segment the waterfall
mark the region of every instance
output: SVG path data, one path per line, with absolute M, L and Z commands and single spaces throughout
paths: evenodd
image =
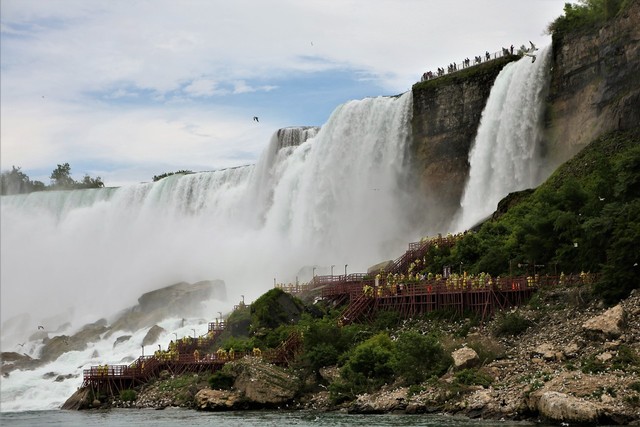
M 461 207 L 450 228 L 456 231 L 468 229 L 495 211 L 499 201 L 511 192 L 536 187 L 544 177 L 540 175 L 543 109 L 548 85 L 549 62 L 551 49 L 546 47 L 540 51 L 536 61 L 532 63 L 530 57 L 524 57 L 518 61 L 506 65 L 495 80 L 485 107 L 474 143 L 469 155 L 470 170 L 468 180 L 461 201 Z
M 338 107 L 322 128 L 289 128 L 276 132 L 257 164 L 211 172 L 173 175 L 159 181 L 116 188 L 43 192 L 2 197 L 1 214 L 2 348 L 14 352 L 18 343 L 29 341 L 21 350 L 36 358 L 42 341 L 27 340 L 42 323 L 49 332 L 68 321 L 74 325 L 63 333 L 72 335 L 80 326 L 132 306 L 142 293 L 181 281 L 225 280 L 229 301 L 214 301 L 208 308 L 209 321 L 217 311 L 227 311 L 244 295 L 248 303 L 272 287 L 274 278 L 283 283 L 311 280 L 311 267 L 316 268 L 316 274 L 329 274 L 331 264 L 339 267 L 334 274 L 342 274 L 344 264 L 350 272 L 360 272 L 380 261 L 396 257 L 424 226 L 413 222 L 417 204 L 410 196 L 406 152 L 410 138 L 412 103 L 411 91 L 397 97 L 380 97 L 348 102 Z M 90 344 L 86 351 L 65 353 L 56 361 L 34 371 L 16 371 L 2 381 L 2 410 L 44 409 L 57 407 L 80 385 L 81 378 L 42 385 L 45 372 L 78 373 L 78 367 L 106 362 L 115 363 L 140 355 L 140 343 L 146 331 L 132 331 L 130 342 L 113 351 L 113 337 Z M 159 325 L 182 336 L 194 329 L 206 334 L 206 326 L 191 318 L 186 326 L 172 318 Z

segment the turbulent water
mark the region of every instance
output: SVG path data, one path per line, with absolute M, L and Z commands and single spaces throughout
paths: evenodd
M 497 426 L 506 427 L 535 425 L 533 423 L 504 421 L 471 420 L 467 418 L 433 415 L 355 415 L 351 414 L 297 411 L 252 411 L 212 413 L 173 409 L 167 409 L 163 411 L 147 410 L 73 411 L 47 411 L 0 414 L 1 424 L 17 427 L 43 425 L 62 425 L 66 427 L 103 426 L 153 427 L 198 426 L 236 427 L 241 426 L 298 426 L 302 427 L 321 426 L 345 426 L 354 427 L 358 426 L 377 427 L 399 426 L 448 427 L 484 427 Z M 548 424 L 535 423 L 541 427 Z
M 548 83 L 548 67 L 551 49 L 547 47 L 540 51 L 534 64 L 528 56 L 506 65 L 496 79 L 486 104 L 472 149 L 469 155 L 470 170 L 468 180 L 461 203 L 461 208 L 451 228 L 456 231 L 468 229 L 495 211 L 499 201 L 511 192 L 536 187 L 544 177 L 540 175 L 543 109 Z
M 398 256 L 408 243 L 422 236 L 426 225 L 414 220 L 420 203 L 414 196 L 406 157 L 412 107 L 410 92 L 398 97 L 369 98 L 340 105 L 320 130 L 311 127 L 277 131 L 257 164 L 219 171 L 167 177 L 161 181 L 119 188 L 60 192 L 45 192 L 2 197 L 1 213 L 2 349 L 37 356 L 43 337 L 74 333 L 78 326 L 134 305 L 142 293 L 181 281 L 193 282 L 209 279 L 224 279 L 230 301 L 210 301 L 203 319 L 212 321 L 218 311 L 226 311 L 244 295 L 249 302 L 273 286 L 274 280 L 281 283 L 310 280 L 314 266 L 317 274 L 328 274 L 334 264 L 336 274 L 365 271 L 369 265 Z M 2 381 L 2 411 L 56 408 L 81 384 L 81 368 L 105 362 L 122 363 L 140 355 L 144 331 L 133 331 L 132 339 L 113 349 L 114 336 L 92 344 L 83 352 L 66 352 L 56 361 L 34 371 L 15 371 Z M 161 342 L 164 348 L 174 332 L 181 336 L 206 332 L 206 324 L 194 317 L 183 326 L 180 319 L 167 319 L 161 326 L 168 331 Z M 45 379 L 51 373 L 77 376 L 61 382 Z M 37 332 L 37 325 L 45 326 L 45 332 Z

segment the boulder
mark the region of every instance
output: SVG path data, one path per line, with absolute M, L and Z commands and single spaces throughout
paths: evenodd
M 393 260 L 389 260 L 387 261 L 381 262 L 372 266 L 367 269 L 367 274 L 370 275 L 375 275 L 381 272 L 382 271 L 389 271 L 395 262 Z
M 605 363 L 609 361 L 613 358 L 613 355 L 609 352 L 605 352 L 597 355 L 596 358 L 599 361 L 603 363 Z
M 129 340 L 132 336 L 130 335 L 123 335 L 125 336 L 121 336 L 116 339 L 113 345 L 113 349 L 114 348 L 120 344 Z
M 251 403 L 266 407 L 281 405 L 291 400 L 297 393 L 301 385 L 301 381 L 296 377 L 289 374 L 283 369 L 265 362 L 263 359 L 254 357 L 245 357 L 230 364 L 231 371 L 235 377 L 234 388 L 243 395 L 245 399 Z
M 214 298 L 221 300 L 226 300 L 226 289 L 225 284 L 222 280 L 200 281 L 193 284 L 182 282 L 143 294 L 138 300 L 138 304 L 120 312 L 105 338 L 118 331 L 136 331 L 140 329 L 150 327 L 169 317 L 192 317 L 206 314 L 205 307 L 202 302 Z
M 567 358 L 573 358 L 577 357 L 580 350 L 580 346 L 575 342 L 571 342 L 573 343 L 568 344 L 563 351 L 563 355 Z
M 459 370 L 473 367 L 478 365 L 479 361 L 479 357 L 475 350 L 471 348 L 467 347 L 463 347 L 455 351 L 451 355 L 453 359 L 455 369 Z
M 623 305 L 619 304 L 614 307 L 609 309 L 600 315 L 587 320 L 582 326 L 584 332 L 587 337 L 595 340 L 616 339 L 621 336 L 625 323 L 626 314 Z
M 557 353 L 553 345 L 547 343 L 543 343 L 535 348 L 532 352 L 532 357 L 540 356 L 544 360 L 549 361 L 556 360 L 557 356 Z
M 557 422 L 582 423 L 594 423 L 598 421 L 599 415 L 598 408 L 595 403 L 590 402 L 562 393 L 550 391 L 542 394 L 538 402 L 537 408 L 541 416 L 547 419 Z
M 157 326 L 159 325 L 153 325 L 149 330 L 143 339 L 142 345 L 144 346 L 151 345 L 157 342 L 161 334 L 166 333 L 166 331 L 164 328 Z
M 241 399 L 239 393 L 230 391 L 203 389 L 197 392 L 194 398 L 196 409 L 208 411 L 220 411 L 238 409 Z

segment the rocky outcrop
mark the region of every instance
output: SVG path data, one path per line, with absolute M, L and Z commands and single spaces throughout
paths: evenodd
M 567 160 L 599 135 L 614 130 L 625 130 L 637 126 L 640 121 L 640 2 L 631 2 L 628 10 L 598 30 L 565 34 L 553 34 L 553 63 L 547 116 L 548 130 L 548 157 L 557 165 Z
M 300 379 L 290 374 L 283 369 L 266 362 L 261 358 L 249 357 L 245 357 L 232 363 L 230 367 L 233 374 L 235 376 L 234 387 L 243 397 L 253 405 L 257 405 L 263 407 L 278 406 L 288 402 L 298 393 L 301 385 Z
M 167 333 L 165 332 L 167 331 L 163 328 L 158 326 L 159 325 L 153 325 L 155 326 L 151 327 L 143 339 L 142 345 L 144 346 L 153 344 L 157 342 L 161 334 Z
M 425 213 L 433 216 L 429 222 L 436 229 L 444 229 L 459 206 L 460 201 L 469 170 L 468 155 L 473 141 L 487 100 L 496 77 L 504 66 L 519 57 L 513 56 L 492 61 L 449 75 L 414 85 L 412 89 L 413 97 L 413 109 L 412 128 L 415 156 L 422 186 L 430 207 Z M 433 206 L 439 206 L 437 214 Z

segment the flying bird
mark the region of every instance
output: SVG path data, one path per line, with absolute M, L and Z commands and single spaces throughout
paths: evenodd
M 258 122 L 259 122 L 259 118 L 256 116 L 254 116 L 253 119 L 253 121 Z
M 534 43 L 530 41 L 531 48 L 527 51 L 530 53 L 532 53 L 538 50 L 534 44 Z
M 532 61 L 530 62 L 534 63 L 536 59 L 536 55 L 534 55 L 529 53 L 525 53 L 525 57 L 526 56 L 532 57 Z
M 40 329 L 44 330 L 44 326 L 39 325 L 38 328 L 39 331 Z
M 25 343 L 18 343 L 17 346 L 24 347 Z

